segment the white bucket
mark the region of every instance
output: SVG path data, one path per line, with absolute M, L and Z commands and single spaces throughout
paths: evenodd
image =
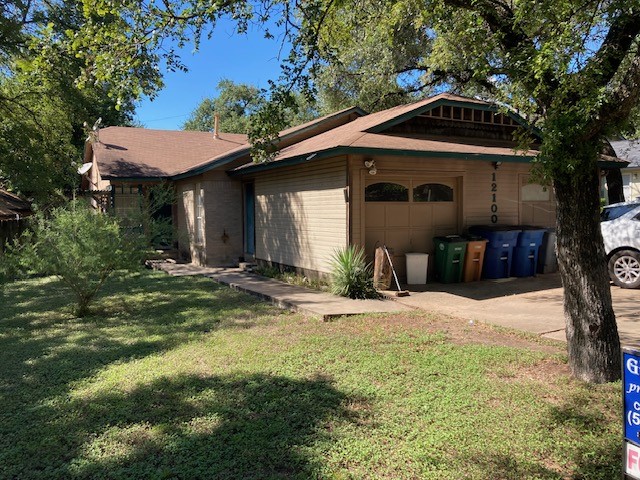
M 407 284 L 414 285 L 423 284 L 427 284 L 427 277 L 428 259 L 429 255 L 426 253 L 405 253 L 406 259 Z

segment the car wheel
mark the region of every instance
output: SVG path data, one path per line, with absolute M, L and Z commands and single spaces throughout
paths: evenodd
M 617 285 L 623 288 L 638 288 L 640 285 L 640 253 L 630 250 L 621 250 L 610 257 L 608 264 L 609 273 L 613 282 Z

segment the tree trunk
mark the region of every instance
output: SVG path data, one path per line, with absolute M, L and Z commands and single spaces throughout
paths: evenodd
M 583 161 L 576 163 L 586 170 L 555 177 L 554 186 L 557 202 L 557 249 L 559 269 L 564 289 L 564 307 L 569 364 L 574 376 L 591 383 L 601 383 L 613 381 L 620 378 L 620 344 L 612 302 L 609 279 L 599 221 L 599 177 L 595 162 Z

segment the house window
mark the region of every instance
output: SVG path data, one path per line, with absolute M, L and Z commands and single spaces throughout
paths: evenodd
M 454 201 L 452 188 L 446 185 L 437 183 L 426 183 L 414 187 L 413 192 L 413 202 L 452 202 Z
M 550 201 L 550 192 L 548 188 L 539 184 L 531 183 L 521 186 L 521 200 L 524 201 L 536 202 L 537 201 Z
M 365 188 L 365 202 L 409 202 L 408 188 L 402 185 L 395 183 L 383 182 L 385 183 L 377 183 L 370 185 Z
M 199 185 L 201 184 L 196 184 L 195 193 L 194 211 L 195 225 L 195 244 L 204 244 L 204 189 Z

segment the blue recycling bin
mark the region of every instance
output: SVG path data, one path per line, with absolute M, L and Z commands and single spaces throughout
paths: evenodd
M 518 236 L 521 232 L 520 227 L 500 225 L 493 225 L 485 226 L 482 225 L 478 226 L 471 226 L 468 231 L 474 235 L 478 235 L 488 240 L 485 252 L 482 277 L 488 279 L 506 278 L 510 276 L 512 268 L 513 252 L 517 242 Z
M 517 277 L 524 277 L 535 276 L 537 268 L 539 249 L 543 242 L 544 234 L 546 233 L 546 229 L 538 227 L 521 226 L 522 230 L 519 235 L 517 241 L 513 254 L 513 260 L 511 274 Z

